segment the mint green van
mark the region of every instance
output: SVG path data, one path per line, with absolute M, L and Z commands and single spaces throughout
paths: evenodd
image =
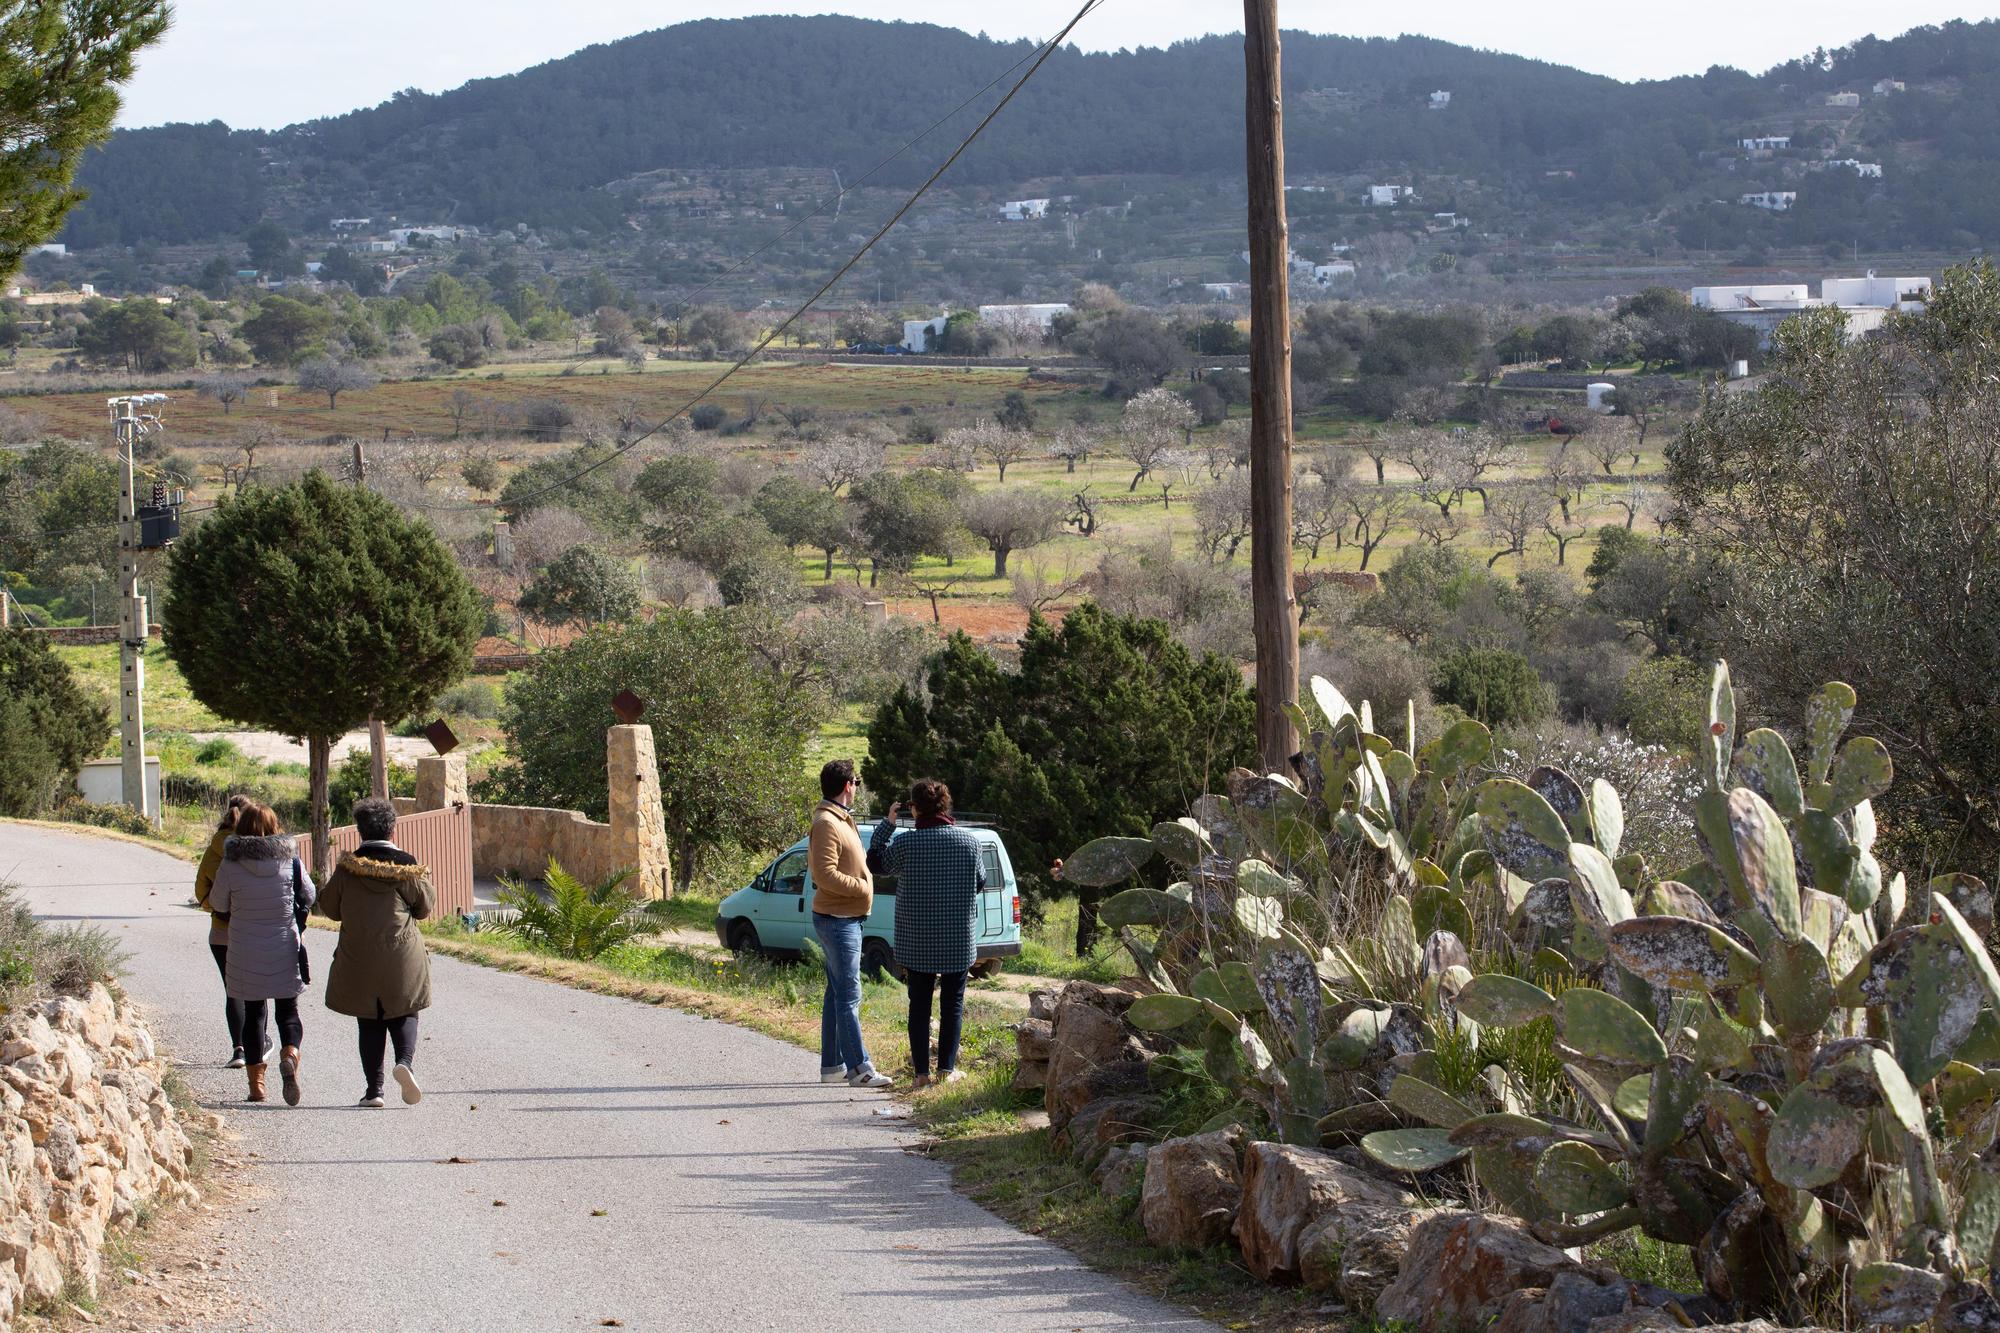
M 797 959 L 813 932 L 811 918 L 812 887 L 807 862 L 807 840 L 801 839 L 780 855 L 748 885 L 721 900 L 715 922 L 719 940 L 735 953 Z M 991 828 L 961 824 L 980 844 L 987 885 L 978 898 L 975 919 L 975 976 L 999 972 L 1003 958 L 1020 954 L 1020 898 L 1014 870 L 999 833 Z M 877 877 L 873 908 L 863 927 L 862 967 L 869 976 L 899 975 L 893 959 L 895 878 Z M 873 821 L 859 825 L 864 847 L 873 836 Z

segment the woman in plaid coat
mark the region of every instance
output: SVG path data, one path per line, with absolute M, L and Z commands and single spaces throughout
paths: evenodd
M 917 1088 L 930 1084 L 929 1040 L 933 989 L 942 992 L 937 1049 L 939 1081 L 956 1081 L 964 1076 L 956 1067 L 967 978 L 975 957 L 974 935 L 977 898 L 986 883 L 976 838 L 954 824 L 949 790 L 943 782 L 920 780 L 911 787 L 916 829 L 896 837 L 896 820 L 902 804 L 894 801 L 871 836 L 866 862 L 874 875 L 897 875 L 894 954 L 907 973 L 911 1054 Z

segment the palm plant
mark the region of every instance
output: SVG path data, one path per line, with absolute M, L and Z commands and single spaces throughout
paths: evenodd
M 648 917 L 658 917 L 661 903 L 635 903 L 622 887 L 632 870 L 623 868 L 596 885 L 589 885 L 568 872 L 552 856 L 545 875 L 548 891 L 545 895 L 515 880 L 502 879 L 499 902 L 516 914 L 496 927 L 534 948 L 568 959 L 587 961 L 598 957 L 649 929 Z

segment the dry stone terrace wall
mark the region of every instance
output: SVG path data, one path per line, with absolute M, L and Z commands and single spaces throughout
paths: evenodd
M 95 1295 L 100 1271 L 100 1252 L 109 1231 L 132 1222 L 141 1203 L 196 1199 L 188 1178 L 194 1152 L 160 1081 L 166 1068 L 147 1029 L 129 1004 L 121 1012 L 104 986 L 94 984 L 86 998 L 60 997 L 26 1006 L 0 1023 L 0 1328 L 5 1328 L 26 1307 L 56 1301 L 71 1278 Z

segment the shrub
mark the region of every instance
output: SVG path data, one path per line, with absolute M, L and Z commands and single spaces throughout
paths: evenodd
M 445 692 L 438 702 L 438 711 L 444 714 L 482 719 L 490 719 L 498 716 L 501 701 L 499 691 L 489 682 L 481 680 L 468 680 Z
M 1697 750 L 1706 729 L 1707 687 L 1706 673 L 1695 662 L 1677 656 L 1655 656 L 1637 663 L 1626 676 L 1620 694 L 1619 717 L 1634 740 L 1642 744 L 1657 745 L 1692 754 Z
M 371 755 L 366 748 L 358 748 L 349 752 L 332 775 L 329 782 L 328 798 L 330 823 L 335 827 L 351 821 L 353 804 L 369 794 L 371 789 Z M 387 765 L 389 795 L 393 796 L 414 796 L 416 788 L 414 767 L 392 762 Z
M 113 980 L 127 958 L 112 935 L 100 927 L 77 925 L 53 929 L 38 921 L 13 884 L 0 879 L 0 1013 L 46 993 L 84 995 L 95 982 Z
M 716 404 L 702 403 L 691 409 L 688 418 L 693 428 L 698 431 L 711 431 L 722 425 L 727 417 L 725 410 Z
M 234 743 L 226 738 L 218 737 L 205 742 L 195 751 L 194 762 L 203 765 L 213 765 L 230 763 L 242 757 L 242 752 Z
M 45 813 L 73 786 L 77 771 L 112 732 L 109 705 L 78 685 L 67 664 L 39 636 L 23 630 L 0 634 L 0 815 L 27 817 Z
M 1498 728 L 1532 722 L 1551 711 L 1550 692 L 1525 657 L 1503 648 L 1460 648 L 1440 660 L 1433 681 L 1433 697 L 1437 703 L 1454 705 L 1491 728 Z
M 622 888 L 631 871 L 622 869 L 597 885 L 587 885 L 568 873 L 551 857 L 546 874 L 547 896 L 515 880 L 503 879 L 498 901 L 517 915 L 500 923 L 498 929 L 537 949 L 568 959 L 589 961 L 626 942 L 647 928 L 646 917 L 659 915 L 653 904 L 637 905 Z

